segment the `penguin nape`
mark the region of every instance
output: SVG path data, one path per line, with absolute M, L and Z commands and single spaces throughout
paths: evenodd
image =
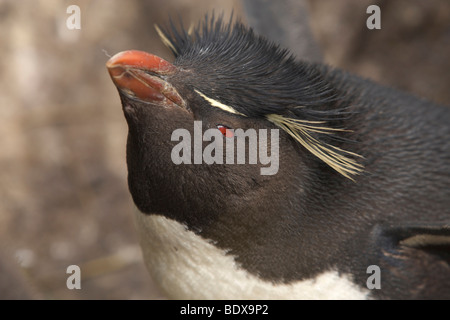
M 297 60 L 287 51 L 259 36 L 239 22 L 225 22 L 220 18 L 207 18 L 190 32 L 172 25 L 158 33 L 176 57 L 173 63 L 141 51 L 127 51 L 117 54 L 108 61 L 107 68 L 118 90 L 129 130 L 126 153 L 129 190 L 139 211 L 136 215 L 144 257 L 150 274 L 169 298 L 186 299 L 450 299 L 450 109 L 327 66 Z M 260 174 L 268 163 L 195 163 L 195 137 L 199 130 L 194 121 L 201 121 L 201 134 L 215 131 L 214 139 L 202 139 L 200 155 L 213 145 L 225 159 L 227 141 L 241 139 L 251 141 L 235 134 L 238 129 L 259 133 L 264 129 L 280 133 L 276 145 L 271 139 L 267 146 L 268 154 L 278 152 L 278 171 L 274 174 Z M 173 133 L 180 129 L 194 138 L 185 145 L 194 145 L 192 149 L 178 150 L 182 138 L 174 139 Z M 188 161 L 176 164 L 172 157 L 175 149 Z M 379 288 L 369 286 L 375 275 Z M 378 274 L 371 272 L 370 266 L 378 266 Z M 247 156 L 251 146 L 250 141 L 246 146 Z

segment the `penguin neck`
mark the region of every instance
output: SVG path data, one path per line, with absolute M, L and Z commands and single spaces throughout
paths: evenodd
M 280 283 L 263 280 L 243 269 L 227 251 L 216 247 L 213 242 L 200 236 L 189 230 L 179 222 L 159 215 L 142 214 L 136 210 L 136 217 L 143 254 L 147 268 L 154 280 L 161 288 L 169 298 L 178 299 L 322 299 L 368 299 L 368 290 L 361 289 L 351 282 L 350 277 L 346 275 L 339 275 L 337 271 L 333 270 L 326 271 L 314 278 L 290 283 Z

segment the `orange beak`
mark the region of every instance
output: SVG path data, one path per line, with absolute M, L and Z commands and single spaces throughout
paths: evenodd
M 181 107 L 185 107 L 185 102 L 178 93 L 176 89 L 163 79 L 176 73 L 177 69 L 174 65 L 163 59 L 151 54 L 141 51 L 131 50 L 118 53 L 111 58 L 106 64 L 108 70 L 113 82 L 120 91 L 129 97 L 138 99 L 142 101 L 165 106 L 171 106 L 176 105 Z

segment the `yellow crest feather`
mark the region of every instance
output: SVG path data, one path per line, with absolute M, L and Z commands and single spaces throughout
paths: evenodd
M 212 106 L 220 109 L 226 112 L 239 115 L 245 117 L 245 115 L 239 112 L 232 107 L 224 104 L 218 101 L 208 97 L 201 92 L 195 89 L 193 90 L 198 94 L 204 99 Z
M 158 25 L 155 24 L 154 26 L 159 36 L 164 44 L 165 45 L 175 53 L 177 54 L 177 49 L 176 51 L 175 47 L 170 40 L 169 40 L 158 26 Z
M 349 130 L 342 129 L 330 128 L 322 126 L 317 126 L 325 122 L 319 121 L 310 121 L 291 118 L 276 114 L 269 114 L 267 119 L 285 131 L 290 135 L 311 153 L 323 161 L 332 168 L 345 177 L 353 181 L 355 180 L 350 176 L 360 174 L 363 170 L 363 166 L 353 159 L 347 156 L 360 157 L 360 155 L 342 149 L 322 142 L 313 137 L 311 133 L 331 134 L 332 132 L 339 131 L 347 131 Z

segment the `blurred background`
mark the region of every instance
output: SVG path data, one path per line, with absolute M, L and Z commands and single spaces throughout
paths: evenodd
M 197 23 L 208 11 L 224 12 L 227 17 L 232 11 L 245 22 L 248 18 L 240 1 L 198 0 L 0 0 L 0 298 L 83 299 L 163 299 L 145 270 L 133 224 L 133 204 L 127 189 L 125 155 L 127 130 L 118 95 L 104 67 L 108 57 L 126 49 L 137 49 L 150 52 L 172 61 L 172 56 L 158 38 L 153 25 L 167 23 L 169 15 L 182 17 L 185 24 Z M 446 0 L 338 0 L 304 0 L 298 10 L 308 10 L 311 29 L 322 51 L 324 62 L 442 104 L 450 105 L 450 2 Z M 381 30 L 366 29 L 367 7 L 375 3 L 381 7 Z M 66 27 L 67 9 L 73 3 L 81 8 L 81 30 L 70 30 Z M 74 264 L 81 267 L 81 290 L 68 290 L 66 268 Z

